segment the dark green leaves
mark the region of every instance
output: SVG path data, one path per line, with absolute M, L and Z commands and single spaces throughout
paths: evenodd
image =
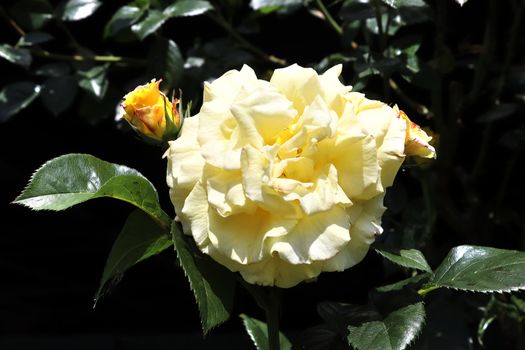
M 233 303 L 235 280 L 234 274 L 217 263 L 213 261 L 207 256 L 200 254 L 195 246 L 185 240 L 177 222 L 173 222 L 172 227 L 172 234 L 179 261 L 189 281 L 199 309 L 203 332 L 206 334 L 213 328 L 227 320 L 230 316 Z
M 94 198 L 105 197 L 111 197 L 128 202 L 143 210 L 165 227 L 169 226 L 170 219 L 160 207 L 155 189 L 151 183 L 136 170 L 124 166 L 106 162 L 90 155 L 82 154 L 68 154 L 50 160 L 34 173 L 28 185 L 22 193 L 15 199 L 14 203 L 21 204 L 36 210 L 62 210 Z
M 101 4 L 101 2 L 97 0 L 70 0 L 65 3 L 61 16 L 62 19 L 66 21 L 75 21 L 83 19 L 88 17 L 92 15 L 98 8 Z
M 157 64 L 148 66 L 148 75 L 152 77 L 163 78 L 166 83 L 168 89 L 175 88 L 180 83 L 184 68 L 183 65 L 184 63 L 183 58 L 178 46 L 173 40 L 164 38 L 158 38 L 155 42 L 148 56 L 148 60 L 151 61 L 157 62 Z
M 100 99 L 105 95 L 107 90 L 108 84 L 106 73 L 107 73 L 108 65 L 98 65 L 86 70 L 81 70 L 77 71 L 78 85 L 82 88 L 90 93 L 94 96 Z
M 202 14 L 208 11 L 213 9 L 213 7 L 208 1 L 196 0 L 197 1 L 189 0 L 180 0 L 169 6 L 163 11 L 166 16 L 173 17 L 179 17 L 194 16 Z
M 525 289 L 525 252 L 499 249 L 489 247 L 473 246 L 464 245 L 453 248 L 441 264 L 436 270 L 434 276 L 422 292 L 441 287 L 445 287 L 470 291 L 483 292 L 507 292 Z
M 0 45 L 0 56 L 8 61 L 18 65 L 20 65 L 26 68 L 30 66 L 32 59 L 31 55 L 27 49 L 13 47 L 7 44 L 2 44 L 4 45 Z
M 419 250 L 413 249 L 403 250 L 405 249 L 397 250 L 377 249 L 376 247 L 375 251 L 390 261 L 396 264 L 400 265 L 404 267 L 409 268 L 420 270 L 427 272 L 433 272 L 425 259 L 425 258 Z
M 144 10 L 136 6 L 127 5 L 122 7 L 115 12 L 105 27 L 104 32 L 104 37 L 112 36 L 116 34 L 122 30 L 131 27 L 133 23 L 137 22 L 143 14 Z
M 242 319 L 246 330 L 255 345 L 257 350 L 269 350 L 268 337 L 267 325 L 263 322 L 253 318 L 246 316 L 248 315 L 241 314 L 240 316 Z M 280 345 L 280 350 L 288 350 L 292 349 L 291 343 L 289 341 L 284 335 L 285 334 L 279 333 Z
M 60 77 L 51 77 L 44 82 L 41 93 L 41 99 L 45 107 L 55 116 L 57 116 L 68 108 L 72 104 L 77 92 L 77 83 L 75 79 L 69 76 L 64 76 Z
M 140 40 L 142 40 L 154 32 L 162 26 L 164 22 L 169 18 L 158 10 L 150 10 L 147 14 L 146 18 L 141 21 L 136 23 L 131 26 L 131 30 L 138 36 Z
M 173 245 L 168 229 L 160 226 L 142 211 L 136 210 L 131 213 L 117 239 L 114 243 L 106 263 L 97 294 L 95 298 L 98 299 L 102 292 L 105 285 L 113 279 L 118 279 L 120 275 L 132 266 L 143 260 L 161 252 Z
M 0 92 L 0 123 L 6 121 L 11 117 L 30 104 L 39 94 L 41 89 L 39 85 L 29 81 L 21 81 L 5 86 Z
M 358 350 L 401 350 L 406 348 L 415 338 L 421 329 L 425 319 L 425 310 L 422 302 L 406 306 L 392 312 L 382 320 L 363 323 L 359 326 L 352 326 L 348 327 L 349 332 L 348 341 L 352 346 Z

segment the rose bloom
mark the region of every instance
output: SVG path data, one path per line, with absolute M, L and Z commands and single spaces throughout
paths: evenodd
M 185 234 L 192 235 L 199 249 L 232 271 L 238 271 L 247 282 L 262 285 L 273 285 L 286 288 L 317 277 L 322 271 L 342 271 L 360 262 L 377 236 L 382 233 L 381 217 L 385 209 L 383 202 L 386 187 L 391 186 L 398 170 L 405 157 L 405 142 L 408 136 L 407 123 L 398 110 L 378 101 L 370 100 L 338 81 L 342 66 L 335 66 L 319 76 L 313 69 L 293 65 L 276 71 L 269 81 L 259 80 L 250 67 L 229 71 L 211 83 L 205 83 L 202 109 L 198 114 L 185 120 L 180 137 L 171 143 L 166 155 L 168 159 L 167 181 L 170 188 L 170 196 Z
M 159 89 L 160 81 L 151 80 L 151 82 L 137 87 L 126 95 L 122 103 L 122 107 L 125 112 L 123 116 L 138 133 L 159 141 L 162 140 L 166 131 L 166 117 L 170 119 L 178 130 L 180 126 L 180 117 L 176 107 L 178 100 L 175 100 L 173 104 L 169 100 Z

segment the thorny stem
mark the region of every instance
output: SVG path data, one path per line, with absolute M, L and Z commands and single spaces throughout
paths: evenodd
M 246 39 L 239 34 L 221 14 L 216 11 L 212 11 L 214 12 L 210 12 L 208 16 L 220 26 L 229 34 L 241 45 L 245 48 L 258 56 L 262 59 L 269 62 L 277 65 L 282 66 L 286 65 L 286 60 L 266 53 L 246 40 Z
M 337 32 L 340 36 L 343 32 L 342 27 L 337 23 L 325 6 L 322 1 L 323 0 L 316 0 L 316 4 L 319 9 L 322 13 L 329 24 L 333 30 Z

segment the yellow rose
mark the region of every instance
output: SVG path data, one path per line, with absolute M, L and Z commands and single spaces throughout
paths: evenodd
M 159 89 L 160 80 L 156 82 L 154 78 L 150 83 L 139 86 L 125 96 L 122 105 L 125 112 L 123 116 L 137 132 L 151 138 L 160 141 L 167 138 L 174 138 L 176 133 L 180 127 L 181 120 L 177 108 L 177 100 L 172 104 L 166 96 Z M 166 122 L 168 119 L 168 125 L 171 121 L 171 128 L 167 127 Z
M 229 71 L 213 82 L 205 84 L 202 108 L 197 115 L 184 121 L 180 138 L 171 142 L 166 155 L 168 159 L 167 181 L 170 188 L 170 196 L 185 233 L 192 236 L 200 250 L 233 271 L 238 271 L 248 283 L 274 285 L 286 288 L 317 277 L 322 271 L 342 271 L 360 262 L 367 253 L 369 246 L 382 231 L 381 220 L 385 188 L 392 185 L 395 176 L 405 156 L 406 123 L 396 110 L 381 102 L 367 99 L 338 80 L 342 67 L 337 65 L 319 76 L 313 69 L 293 65 L 275 71 L 270 81 L 259 80 L 250 67 Z

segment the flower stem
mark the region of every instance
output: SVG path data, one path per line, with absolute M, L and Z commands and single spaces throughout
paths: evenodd
M 321 11 L 325 18 L 332 28 L 334 30 L 340 35 L 344 32 L 343 31 L 341 27 L 335 20 L 325 6 L 322 1 L 323 0 L 316 0 L 316 3 L 320 11 Z
M 280 348 L 279 324 L 280 304 L 280 290 L 276 287 L 271 287 L 269 290 L 269 296 L 268 301 L 265 308 L 265 312 L 267 325 L 268 342 L 269 346 L 269 350 L 279 350 Z

